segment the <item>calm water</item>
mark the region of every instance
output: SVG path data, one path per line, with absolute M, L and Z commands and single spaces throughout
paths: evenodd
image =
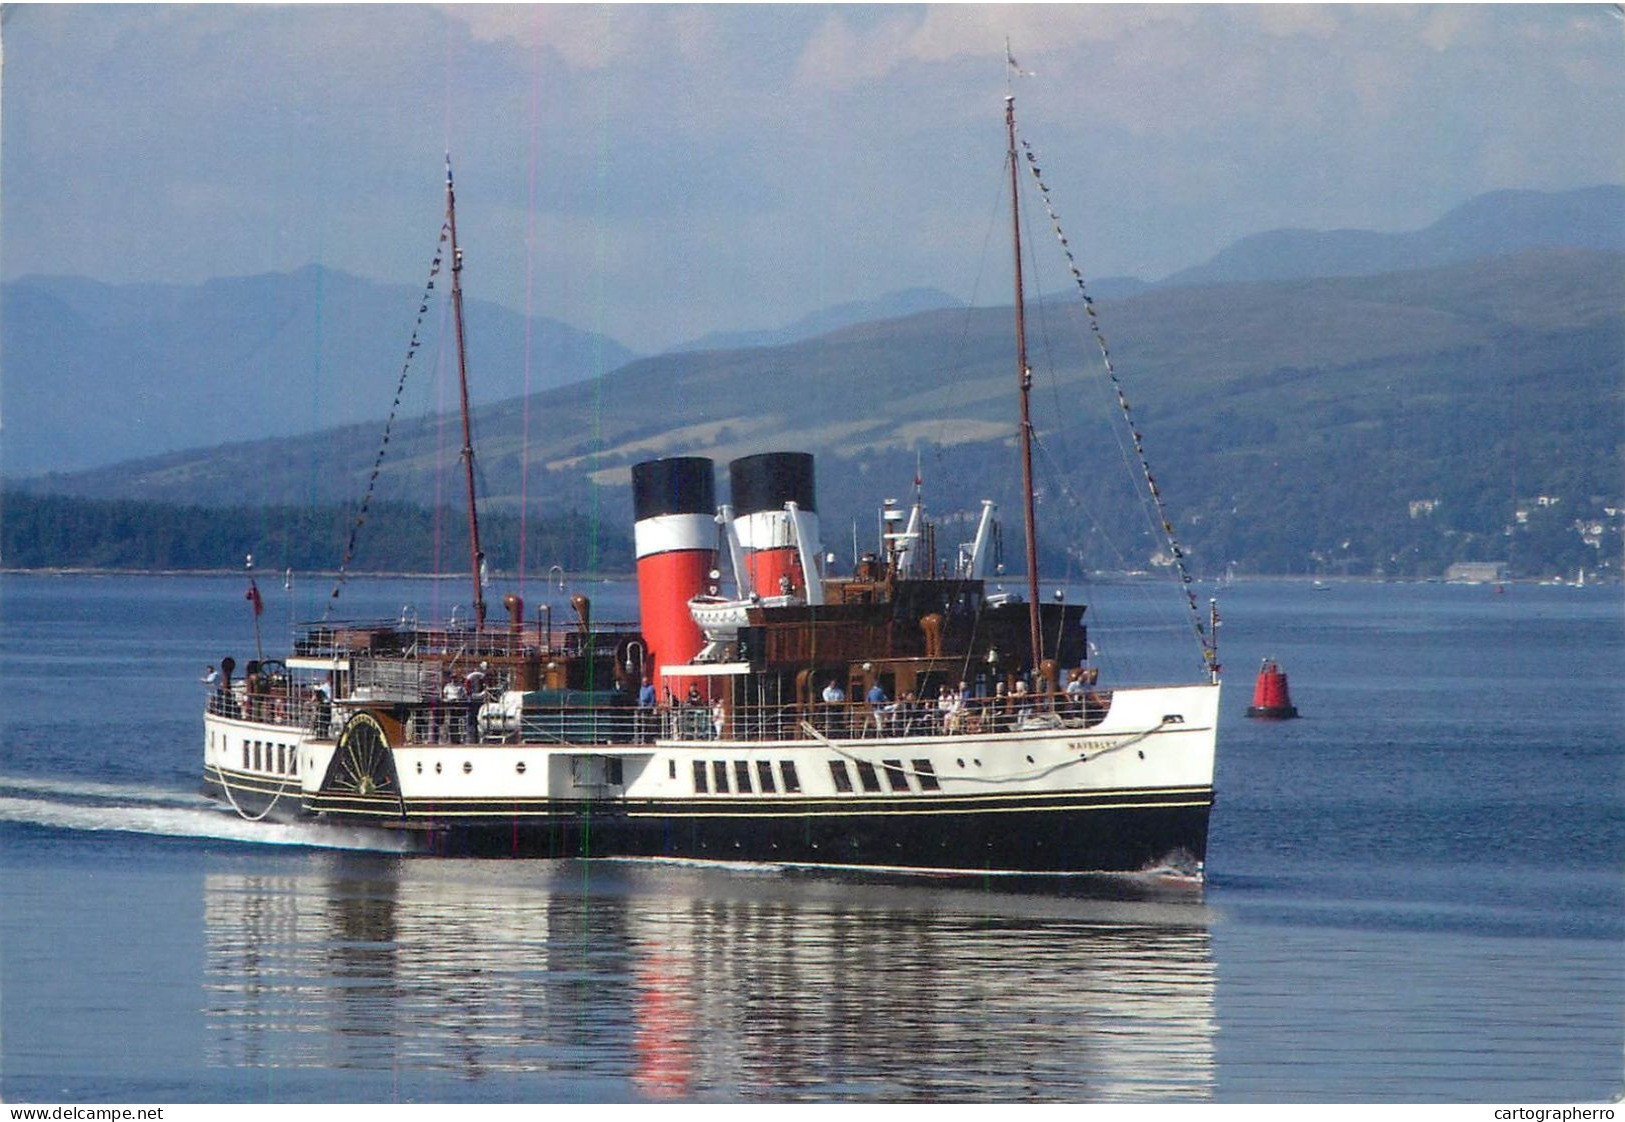
M 393 837 L 241 822 L 196 795 L 204 663 L 253 657 L 254 638 L 239 579 L 3 576 L 0 589 L 0 1096 L 9 1101 L 765 1100 L 864 1101 L 1595 1101 L 1625 1091 L 1625 826 L 1620 669 L 1625 648 L 1618 589 L 1364 585 L 1241 584 L 1222 593 L 1228 683 L 1206 889 L 1109 877 L 1054 883 L 863 880 L 785 871 L 626 863 L 446 862 L 393 852 Z M 1102 586 L 1088 592 L 1105 666 L 1119 680 L 1191 675 L 1199 660 L 1167 587 Z M 346 612 L 394 616 L 409 602 L 426 618 L 450 610 L 462 585 L 396 581 L 350 587 Z M 1280 658 L 1304 720 L 1276 724 L 1242 719 L 1260 658 Z M 266 580 L 266 654 L 282 654 L 289 620 L 324 602 L 326 585 Z M 631 616 L 629 588 L 593 585 L 599 618 Z

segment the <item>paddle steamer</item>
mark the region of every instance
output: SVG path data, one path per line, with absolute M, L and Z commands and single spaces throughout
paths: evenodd
M 729 463 L 727 501 L 718 503 L 715 464 L 699 456 L 651 460 L 632 467 L 640 619 L 625 624 L 598 621 L 585 597 L 573 597 L 574 619 L 528 618 L 518 595 L 505 596 L 506 621 L 489 622 L 473 486 L 454 193 L 448 164 L 447 223 L 464 414 L 474 612 L 463 624 L 325 621 L 302 628 L 285 660 L 228 661 L 205 714 L 205 786 L 241 814 L 415 831 L 433 853 L 552 857 L 667 858 L 949 872 L 1067 873 L 1202 868 L 1212 801 L 1219 683 L 1210 647 L 1204 677 L 1187 684 L 1131 688 L 1103 682 L 1090 658 L 1084 606 L 1039 597 L 1018 217 L 1014 228 L 1017 369 L 1027 557 L 1026 595 L 1005 593 L 988 580 L 996 511 L 985 503 L 975 538 L 944 560 L 922 504 L 885 506 L 881 539 L 847 576 L 831 574 L 820 533 L 815 464 L 807 453 L 766 452 Z M 1016 205 L 1018 164 L 1012 103 L 1006 100 L 1012 201 Z

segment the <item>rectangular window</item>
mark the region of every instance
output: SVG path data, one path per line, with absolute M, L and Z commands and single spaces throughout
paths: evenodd
M 619 757 L 606 757 L 604 761 L 604 769 L 605 783 L 613 785 L 622 785 L 624 781 L 623 776 L 623 760 Z
M 276 747 L 276 769 L 279 774 L 285 773 L 287 769 L 286 754 L 286 745 L 279 743 Z
M 676 775 L 676 766 L 675 759 L 670 759 L 668 762 L 668 773 L 669 779 L 675 779 Z
M 757 765 L 758 786 L 761 792 L 767 794 L 776 793 L 777 789 L 771 762 L 764 760 L 758 760 Z
M 801 787 L 794 761 L 780 761 L 780 768 L 783 788 L 788 793 L 801 793 Z
M 841 760 L 832 760 L 829 764 L 831 775 L 837 792 L 850 793 L 853 789 L 851 778 L 845 762 Z
M 728 775 L 727 761 L 712 761 L 713 783 L 714 788 L 717 793 L 728 793 L 730 789 Z
M 752 780 L 749 762 L 744 760 L 735 760 L 734 767 L 735 790 L 741 793 L 752 793 Z
M 933 791 L 940 790 L 940 784 L 935 775 L 933 765 L 929 759 L 914 759 L 912 765 L 923 791 Z
M 890 790 L 906 792 L 910 790 L 906 773 L 900 760 L 886 760 L 882 763 Z
M 263 770 L 263 746 L 261 741 L 255 740 L 253 743 L 253 769 L 257 771 Z
M 866 761 L 857 761 L 856 764 L 862 788 L 866 792 L 879 792 L 881 788 L 876 771 L 872 764 Z
M 705 761 L 695 760 L 693 764 L 693 770 L 694 788 L 697 793 L 708 793 L 708 775 Z
M 242 768 L 247 771 L 250 766 L 250 742 L 245 738 L 242 742 Z

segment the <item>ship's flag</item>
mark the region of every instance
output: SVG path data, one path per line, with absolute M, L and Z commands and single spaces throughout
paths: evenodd
M 257 617 L 263 614 L 263 601 L 255 580 L 251 577 L 250 587 L 245 594 L 245 599 L 252 603 L 254 615 Z

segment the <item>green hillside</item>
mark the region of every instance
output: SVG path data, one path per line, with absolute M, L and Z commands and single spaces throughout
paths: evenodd
M 1379 276 L 1151 290 L 1101 307 L 1101 319 L 1169 510 L 1200 571 L 1338 572 L 1436 575 L 1452 560 L 1508 560 L 1528 574 L 1618 563 L 1622 381 L 1625 352 L 1625 255 L 1590 251 L 1539 251 L 1464 265 Z M 636 361 L 600 379 L 479 409 L 475 419 L 483 492 L 492 511 L 513 511 L 523 501 L 545 514 L 579 510 L 609 526 L 629 521 L 629 465 L 656 455 L 709 455 L 718 462 L 770 449 L 816 452 L 825 538 L 845 555 L 855 526 L 869 540 L 879 499 L 905 496 L 919 462 L 930 507 L 947 517 L 992 497 L 1013 513 L 1014 366 L 1010 309 L 944 310 L 851 328 L 785 347 L 675 354 Z M 1074 301 L 1039 302 L 1030 315 L 1046 565 L 1140 568 L 1156 554 L 1124 425 Z M 374 462 L 382 426 L 358 426 L 302 438 L 226 446 L 33 482 L 32 489 L 87 496 L 215 505 L 294 506 L 355 501 Z M 379 485 L 385 499 L 431 506 L 456 493 L 457 439 L 443 421 L 396 428 Z M 1611 524 L 1594 546 L 1584 539 L 1598 520 Z

